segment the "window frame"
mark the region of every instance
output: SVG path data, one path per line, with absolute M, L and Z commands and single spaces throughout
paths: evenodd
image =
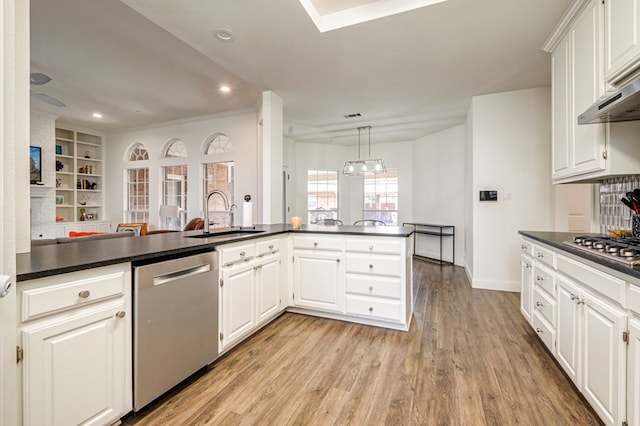
M 383 220 L 387 225 L 398 226 L 400 222 L 399 213 L 399 180 L 398 169 L 391 168 L 380 174 L 369 173 L 365 173 L 363 177 L 363 219 L 368 220 Z M 374 185 L 375 191 L 372 193 L 375 194 L 377 207 L 381 207 L 379 200 L 380 197 L 389 198 L 395 198 L 395 209 L 373 208 L 367 208 L 367 180 L 374 180 Z M 379 183 L 377 181 L 382 179 L 395 179 L 394 183 L 384 182 L 385 191 L 377 191 Z M 395 185 L 396 189 L 395 194 L 389 195 L 388 185 Z M 396 220 L 384 220 L 383 215 L 390 214 Z M 390 173 L 396 176 L 389 176 Z
M 339 178 L 339 172 L 336 170 L 321 170 L 309 169 L 307 172 L 307 223 L 312 224 L 321 219 L 339 219 L 339 211 L 340 191 L 339 187 L 340 183 Z M 315 180 L 316 184 L 316 191 L 311 193 L 310 189 L 311 183 L 309 177 L 312 172 L 315 172 L 316 179 L 320 174 L 335 175 L 335 198 L 335 208 L 319 206 L 319 196 L 320 192 L 318 187 L 319 183 L 317 182 L 324 182 L 327 187 L 324 193 L 328 193 L 330 182 L 334 181 L 328 178 L 323 181 Z M 315 208 L 309 208 L 312 197 L 315 197 Z M 332 199 L 326 196 L 324 198 L 327 200 Z M 325 205 L 332 204 L 325 201 Z

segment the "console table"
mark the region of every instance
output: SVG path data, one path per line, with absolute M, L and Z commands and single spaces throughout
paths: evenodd
M 454 264 L 455 260 L 455 226 L 451 225 L 446 225 L 430 224 L 405 222 L 402 226 L 413 226 L 414 228 L 415 234 L 429 235 L 439 237 L 439 258 L 434 258 L 418 255 L 415 253 L 416 243 L 416 235 L 414 235 L 413 248 L 413 252 L 415 257 L 423 259 L 437 261 L 442 265 L 445 264 Z M 443 253 L 443 238 L 452 238 L 451 258 L 451 262 L 443 260 L 442 251 Z

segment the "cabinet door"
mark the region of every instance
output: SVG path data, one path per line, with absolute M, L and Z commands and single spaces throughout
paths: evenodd
M 258 266 L 256 277 L 258 317 L 258 323 L 262 323 L 268 320 L 279 312 L 280 302 L 279 288 L 280 270 L 280 261 L 279 257 L 275 257 L 265 261 Z
M 23 331 L 24 357 L 24 424 L 29 425 L 44 425 L 109 424 L 123 415 L 128 405 L 125 400 L 125 392 L 128 353 L 126 341 L 128 320 L 117 316 L 117 312 L 126 312 L 124 302 L 91 309 L 57 322 L 53 322 L 38 328 Z
M 342 252 L 336 252 L 324 253 L 296 251 L 294 265 L 294 276 L 295 283 L 294 302 L 296 306 L 322 309 L 328 311 L 344 313 L 344 293 Z
M 521 312 L 530 324 L 532 321 L 531 315 L 532 303 L 532 294 L 533 290 L 532 281 L 532 259 L 523 256 L 521 259 Z
M 579 290 L 574 284 L 560 276 L 557 278 L 557 314 L 556 357 L 559 363 L 574 383 L 580 388 L 578 370 L 579 372 L 580 340 L 580 311 L 578 303 L 579 299 Z
M 256 323 L 255 316 L 255 302 L 254 271 L 252 263 L 248 262 L 242 265 L 230 267 L 223 271 L 223 280 L 220 299 L 221 303 L 220 309 L 222 313 L 221 323 L 221 329 L 223 333 L 222 340 L 222 350 L 236 341 L 245 334 L 254 329 Z
M 640 319 L 633 319 L 629 321 L 629 341 L 627 383 L 627 421 L 630 426 L 640 426 Z
M 625 393 L 626 371 L 626 345 L 623 341 L 623 333 L 626 327 L 627 313 L 597 298 L 586 296 L 584 305 L 583 336 L 584 341 L 582 356 L 582 393 L 606 425 L 620 425 L 625 417 L 625 406 L 626 402 Z
M 614 82 L 623 78 L 633 67 L 640 55 L 640 41 L 639 37 L 640 25 L 640 0 L 605 0 L 605 66 L 607 81 Z
M 552 175 L 553 179 L 557 179 L 565 177 L 569 175 L 571 171 L 570 155 L 569 151 L 571 135 L 572 123 L 570 116 L 571 111 L 570 96 L 570 39 L 571 33 L 561 41 L 552 54 L 552 116 L 553 120 L 552 125 Z
M 572 41 L 572 50 L 571 77 L 574 86 L 570 88 L 572 100 L 568 125 L 572 126 L 570 139 L 572 147 L 570 149 L 573 153 L 571 165 L 571 175 L 603 170 L 606 166 L 606 160 L 603 155 L 606 149 L 605 142 L 605 128 L 604 124 L 582 125 L 577 125 L 577 116 L 588 108 L 599 99 L 604 92 L 604 83 L 602 74 L 601 47 L 601 23 L 600 5 L 599 1 L 592 0 L 591 5 L 583 12 L 575 23 L 571 31 Z

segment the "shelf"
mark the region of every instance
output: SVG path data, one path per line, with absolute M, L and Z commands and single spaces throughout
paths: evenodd
M 73 206 L 72 205 L 64 204 L 56 204 L 56 208 L 73 208 Z
M 56 191 L 60 191 L 71 192 L 74 190 L 71 188 L 58 188 L 60 187 L 56 188 Z
M 99 193 L 102 191 L 97 189 L 96 190 L 88 189 L 87 189 L 76 189 L 77 192 L 90 193 Z
M 407 222 L 402 224 L 405 226 L 413 226 L 415 234 L 427 235 L 432 236 L 439 237 L 439 258 L 433 258 L 416 254 L 415 252 L 416 246 L 416 237 L 414 234 L 413 245 L 413 256 L 421 259 L 435 261 L 440 263 L 440 265 L 447 264 L 454 264 L 455 260 L 455 226 L 451 225 L 430 224 L 420 223 L 411 223 Z M 444 237 L 452 237 L 451 262 L 443 260 L 442 246 Z
M 103 176 L 96 174 L 87 174 L 77 173 L 77 176 L 80 177 L 87 177 L 100 178 Z
M 91 146 L 100 148 L 103 146 L 100 144 L 88 142 L 85 142 L 78 140 L 77 143 L 79 145 Z
M 56 141 L 59 141 L 72 143 L 74 142 L 73 139 L 68 139 L 59 137 L 55 137 Z
M 82 157 L 78 157 L 78 162 L 85 161 L 97 162 L 101 162 L 102 161 L 101 159 L 91 158 Z
M 103 206 L 101 205 L 81 205 L 79 204 L 75 207 L 82 208 L 86 208 L 84 209 L 93 208 L 99 208 Z
M 74 156 L 60 154 L 56 154 L 56 158 L 63 158 L 70 159 L 74 159 Z

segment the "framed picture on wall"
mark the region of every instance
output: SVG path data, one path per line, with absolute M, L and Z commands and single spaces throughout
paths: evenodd
M 41 157 L 41 147 L 30 146 L 30 183 L 33 184 L 40 183 L 42 179 L 42 168 Z

